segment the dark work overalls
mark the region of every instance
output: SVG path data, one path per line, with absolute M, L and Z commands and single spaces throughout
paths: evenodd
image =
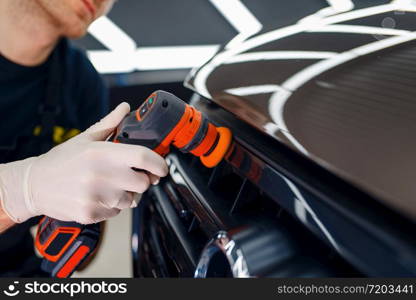
M 30 157 L 39 155 L 46 152 L 53 147 L 53 131 L 56 118 L 61 109 L 59 103 L 60 95 L 63 83 L 60 52 L 55 50 L 50 59 L 48 67 L 48 77 L 46 83 L 46 95 L 40 105 L 38 111 L 41 128 L 41 132 L 36 135 L 32 132 L 26 132 L 23 136 L 19 136 L 13 145 L 6 147 L 0 147 L 0 163 L 14 161 Z M 33 248 L 33 239 L 30 233 L 29 228 L 37 223 L 40 217 L 35 217 L 21 224 L 17 224 L 2 234 L 0 234 L 0 277 L 17 277 L 46 276 L 39 270 L 40 259 L 35 256 Z

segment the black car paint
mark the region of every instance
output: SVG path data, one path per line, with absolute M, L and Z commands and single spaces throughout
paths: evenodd
M 192 72 L 186 84 L 202 96 L 195 96 L 192 103 L 213 122 L 231 128 L 235 136 L 235 150 L 227 157 L 227 164 L 246 181 L 232 198 L 232 205 L 214 196 L 208 189 L 216 177 L 215 172 L 222 172 L 220 166 L 204 180 L 198 179 L 197 170 L 201 171 L 197 162 L 188 160 L 182 153 L 173 153 L 169 158 L 171 171 L 169 177 L 144 197 L 150 208 L 142 221 L 157 218 L 153 232 L 144 233 L 137 230 L 137 224 L 133 226 L 133 235 L 141 241 L 133 250 L 136 276 L 192 276 L 204 246 L 220 231 L 230 232 L 242 226 L 251 226 L 259 220 L 279 221 L 279 214 L 274 217 L 265 212 L 263 216 L 245 216 L 234 212 L 236 206 L 245 202 L 240 197 L 245 194 L 244 187 L 251 184 L 275 202 L 279 210 L 289 214 L 327 245 L 322 247 L 313 237 L 308 247 L 312 254 L 314 248 L 327 249 L 337 254 L 321 254 L 326 259 L 332 255 L 339 256 L 335 262 L 325 263 L 341 267 L 321 272 L 313 272 L 312 276 L 416 276 L 416 244 L 414 238 L 414 202 L 410 196 L 405 202 L 380 190 L 371 180 L 371 174 L 364 176 L 356 172 L 352 165 L 341 165 L 339 159 L 350 154 L 348 147 L 338 149 L 338 156 L 325 155 L 318 147 L 311 147 L 311 143 L 320 144 L 320 140 L 306 139 L 298 141 L 313 149 L 313 153 L 300 151 L 291 138 L 301 137 L 302 124 L 294 126 L 293 122 L 302 121 L 297 115 L 300 106 L 310 96 L 316 96 L 318 89 L 337 91 L 336 87 L 343 85 L 334 81 L 336 76 L 352 73 L 362 65 L 383 61 L 383 57 L 414 45 L 411 40 L 361 57 L 357 56 L 346 62 L 319 75 L 292 92 L 286 103 L 283 117 L 293 124 L 284 130 L 278 126 L 267 127 L 266 124 L 276 125 L 270 114 L 270 93 L 239 96 L 226 91 L 230 89 L 255 85 L 278 84 L 295 73 L 318 61 L 314 59 L 301 59 L 239 62 L 235 64 L 217 64 L 205 81 L 206 91 L 194 82 L 199 74 L 210 62 L 201 68 Z M 300 32 L 285 40 L 274 41 L 260 46 L 256 51 L 293 50 L 296 44 L 301 51 L 316 49 L 323 51 L 343 52 L 367 43 L 388 38 L 382 35 L 365 35 L 346 33 L 340 39 L 338 34 L 315 34 L 316 40 L 308 33 Z M 396 14 L 392 11 L 342 23 L 347 24 L 376 26 L 383 18 L 393 16 L 398 20 L 397 24 L 407 30 L 412 29 L 408 19 L 415 16 L 410 12 Z M 143 249 L 155 244 L 154 233 L 159 231 L 159 255 L 161 259 L 156 265 L 143 253 Z M 415 123 L 409 123 L 409 134 L 403 146 L 410 150 L 415 146 L 414 140 L 410 139 Z M 375 127 L 370 137 L 378 142 L 384 135 L 383 126 Z M 280 276 L 290 268 L 283 264 L 267 276 Z M 196 235 L 191 234 L 195 221 L 203 232 Z M 402 183 L 396 172 L 390 179 L 398 186 Z M 408 84 L 403 95 L 410 95 L 415 88 Z M 412 166 L 412 150 L 404 160 Z M 140 209 L 144 207 L 135 209 L 134 221 L 138 222 Z M 329 42 L 335 38 L 339 41 L 331 47 Z M 407 185 L 408 195 L 412 195 L 412 186 Z M 229 272 L 219 272 L 220 276 L 230 276 Z M 377 158 L 381 167 L 386 160 Z M 361 108 L 357 104 L 349 113 Z M 361 160 L 355 160 L 355 166 L 359 166 Z M 173 259 L 169 263 L 163 257 Z M 331 134 L 322 138 L 331 139 Z M 353 266 L 350 270 L 344 263 Z M 410 62 L 406 67 L 414 68 Z M 374 173 L 380 171 L 373 166 Z M 405 207 L 397 204 L 406 203 Z

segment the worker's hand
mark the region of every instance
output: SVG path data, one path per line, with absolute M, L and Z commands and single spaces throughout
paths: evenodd
M 130 112 L 130 106 L 126 103 L 122 103 L 112 112 L 100 121 L 79 135 L 56 147 L 43 155 L 7 164 L 0 165 L 0 195 L 4 209 L 12 220 L 19 223 L 37 215 L 44 215 L 64 221 L 74 221 L 85 224 L 98 222 L 118 214 L 121 209 L 133 206 L 134 193 L 144 193 L 151 183 L 157 183 L 159 177 L 166 176 L 168 171 L 167 165 L 162 157 L 149 149 L 141 146 L 104 142 L 122 120 L 124 116 Z M 132 171 L 132 167 L 147 171 L 145 172 Z

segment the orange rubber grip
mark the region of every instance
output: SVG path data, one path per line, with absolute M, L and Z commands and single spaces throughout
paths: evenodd
M 217 134 L 218 134 L 216 129 L 215 126 L 210 123 L 209 122 L 207 133 L 203 140 L 194 150 L 190 151 L 193 155 L 198 156 L 198 157 L 208 152 L 213 145 L 215 141 L 217 138 Z
M 199 128 L 201 126 L 202 116 L 201 112 L 197 111 L 193 107 L 189 107 L 191 110 L 191 114 L 187 124 L 184 125 L 182 129 L 180 129 L 174 139 L 174 145 L 178 148 L 182 148 L 184 147 L 193 139 Z
M 178 133 L 185 125 L 189 120 L 192 114 L 193 114 L 190 106 L 186 104 L 184 113 L 178 123 L 172 130 L 162 141 L 154 150 L 157 153 L 163 156 L 169 151 L 169 149 L 170 145 L 175 138 Z
M 59 271 L 57 274 L 58 279 L 59 278 L 65 278 L 69 276 L 74 269 L 79 263 L 88 253 L 90 250 L 89 246 L 81 245 L 75 252 L 68 261 Z

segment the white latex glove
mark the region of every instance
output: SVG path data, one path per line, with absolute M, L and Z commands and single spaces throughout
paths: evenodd
M 167 175 L 168 169 L 166 163 L 162 157 L 147 148 L 135 145 L 120 144 L 104 142 L 130 110 L 128 103 L 122 103 L 107 116 L 84 132 L 38 157 L 34 157 L 24 160 L 0 165 L 0 195 L 3 209 L 14 222 L 20 223 L 34 216 L 45 215 L 64 221 L 74 221 L 84 224 L 99 222 L 118 214 L 121 209 L 134 206 L 134 193 L 142 193 L 148 189 L 150 183 L 156 184 L 160 177 Z M 145 170 L 149 173 L 132 171 L 131 167 Z

